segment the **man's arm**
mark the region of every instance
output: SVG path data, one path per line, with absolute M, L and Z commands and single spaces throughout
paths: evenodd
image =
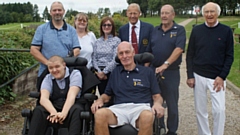
M 58 118 L 60 123 L 65 120 L 65 119 L 67 116 L 70 109 L 75 102 L 75 100 L 80 90 L 81 89 L 77 86 L 71 86 L 69 89 L 67 96 L 67 98 L 65 102 L 61 113 L 58 113 Z
M 103 104 L 109 102 L 111 98 L 111 96 L 106 95 L 108 94 L 103 94 L 97 99 L 99 100 L 97 100 L 93 103 L 91 107 L 92 113 L 95 113 L 97 110 L 103 106 Z
M 78 48 L 74 48 L 73 51 L 75 57 L 77 57 L 80 53 L 80 49 Z
M 44 89 L 42 89 L 41 92 L 40 100 L 40 104 L 50 113 L 50 117 L 46 118 L 50 120 L 49 121 L 53 123 L 56 122 L 56 123 L 58 122 L 56 118 L 58 117 L 56 117 L 57 115 L 57 111 L 54 107 L 52 103 L 49 99 L 50 95 L 50 92 L 48 90 Z
M 183 53 L 183 49 L 182 49 L 178 47 L 176 47 L 173 51 L 169 58 L 165 61 L 167 61 L 171 64 L 177 60 L 179 56 Z M 165 64 L 160 65 L 162 66 L 156 68 L 156 73 L 162 73 L 167 69 L 169 65 Z
M 153 103 L 152 110 L 155 115 L 159 118 L 163 116 L 164 114 L 164 108 L 162 107 L 163 101 L 163 100 L 160 94 L 155 94 L 151 97 L 153 98 Z
M 30 49 L 30 54 L 38 61 L 46 65 L 47 65 L 48 61 L 42 54 L 40 51 L 41 47 L 42 46 L 36 46 L 32 45 Z

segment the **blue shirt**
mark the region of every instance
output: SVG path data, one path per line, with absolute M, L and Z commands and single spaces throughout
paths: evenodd
M 69 87 L 74 86 L 78 86 L 76 87 L 82 88 L 82 78 L 81 74 L 79 70 L 73 70 L 71 74 L 71 75 L 69 74 L 69 70 L 66 66 L 66 70 L 65 75 L 63 79 L 59 80 L 56 79 L 56 81 L 60 89 L 64 89 L 65 87 L 65 77 L 66 79 L 69 75 L 71 76 L 69 78 L 70 82 Z M 49 75 L 46 75 L 41 85 L 41 90 L 45 89 L 49 91 L 51 97 L 51 95 L 53 90 L 52 89 L 53 85 L 52 83 L 52 79 L 54 79 L 54 78 L 51 74 L 47 74 Z M 81 93 L 80 90 L 76 98 L 79 98 Z
M 153 71 L 150 67 L 146 67 L 139 65 L 137 65 L 135 69 L 131 71 L 127 71 L 120 65 L 115 68 L 111 74 L 106 88 L 105 90 L 105 94 L 109 95 L 114 97 L 114 104 L 129 103 L 152 103 L 153 100 L 151 95 L 160 94 L 160 91 L 155 75 Z
M 185 49 L 186 39 L 186 34 L 185 30 L 183 26 L 179 25 L 174 22 L 174 25 L 170 29 L 165 32 L 162 29 L 162 25 L 158 26 L 155 27 L 152 33 L 152 37 L 150 43 L 150 44 L 147 49 L 147 51 L 152 53 L 154 55 L 154 59 L 152 62 L 152 66 L 155 67 L 161 66 L 170 56 L 175 48 L 178 47 L 184 50 Z M 175 62 L 171 63 L 171 65 L 166 69 L 178 69 L 180 64 L 182 60 L 182 56 L 180 56 Z
M 110 72 L 115 68 L 116 64 L 115 59 L 117 52 L 117 47 L 120 43 L 121 41 L 117 36 L 113 37 L 113 35 L 109 35 L 107 40 L 104 40 L 103 36 L 98 39 L 97 40 L 93 46 L 93 60 L 92 58 L 94 68 L 99 72 L 101 72 L 101 69 L 98 67 L 105 67 L 102 72 L 104 72 L 106 74 Z
M 39 26 L 36 31 L 31 44 L 33 45 L 31 46 L 40 46 L 41 48 L 41 52 L 46 59 L 48 59 L 52 56 L 54 55 L 58 55 L 62 57 L 66 57 L 67 56 L 69 51 L 74 49 L 75 48 L 80 48 L 80 44 L 79 43 L 77 34 L 75 29 L 70 25 L 64 22 L 64 23 L 63 27 L 59 29 L 55 28 L 51 21 L 48 22 Z M 40 67 L 39 70 L 38 75 L 39 77 L 46 67 L 44 64 L 40 63 Z

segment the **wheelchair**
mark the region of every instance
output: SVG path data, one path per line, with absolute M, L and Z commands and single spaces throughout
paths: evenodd
M 84 111 L 81 112 L 80 116 L 82 120 L 82 128 L 81 135 L 94 135 L 93 126 L 93 115 L 91 112 L 91 108 L 90 110 L 91 105 L 96 98 L 96 96 L 91 96 L 96 94 L 94 90 L 93 92 L 93 87 L 100 83 L 99 81 L 92 72 L 86 66 L 88 61 L 84 58 L 78 57 L 65 57 L 64 60 L 68 68 L 72 68 L 74 69 L 81 70 L 80 71 L 82 75 L 83 84 L 82 82 L 81 96 L 78 102 L 79 103 L 84 106 Z M 23 109 L 21 113 L 22 117 L 24 117 L 24 123 L 22 131 L 22 135 L 28 135 L 29 128 L 33 111 L 29 109 Z M 49 124 L 46 132 L 45 135 L 68 135 L 68 131 L 67 127 L 61 126 L 61 124 L 57 124 L 57 128 Z M 35 98 L 37 98 L 36 106 L 40 105 L 39 103 L 40 93 L 40 89 L 41 88 L 37 87 L 37 91 L 31 92 L 30 92 L 29 96 Z M 43 76 L 47 75 L 49 73 L 47 68 L 43 73 Z M 44 77 L 41 77 L 40 78 L 40 82 L 42 81 Z M 87 93 L 91 93 L 90 95 Z
M 132 125 L 128 124 L 114 128 L 109 127 L 109 129 L 110 135 L 137 135 L 138 133 L 138 132 Z M 144 65 L 142 64 L 146 63 L 150 63 L 153 60 L 154 56 L 150 53 L 146 52 L 141 54 L 137 54 L 134 56 L 134 60 L 136 64 Z M 166 131 L 165 130 L 165 129 L 160 127 L 160 120 L 159 118 L 155 118 L 154 120 L 153 129 L 153 135 L 164 135 Z M 118 58 L 117 56 L 115 59 L 115 61 L 120 64 L 121 64 L 119 59 Z

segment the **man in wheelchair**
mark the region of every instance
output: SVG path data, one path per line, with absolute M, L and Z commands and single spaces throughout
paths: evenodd
M 109 135 L 109 131 L 108 127 L 115 127 L 120 126 L 126 124 L 130 124 L 134 127 L 139 130 L 138 135 L 151 135 L 154 129 L 152 128 L 155 116 L 159 118 L 163 116 L 164 112 L 162 105 L 163 100 L 160 94 L 160 90 L 154 73 L 150 68 L 135 64 L 134 59 L 135 52 L 132 46 L 129 42 L 123 42 L 119 44 L 117 51 L 117 55 L 122 65 L 117 66 L 112 72 L 107 86 L 105 90 L 105 93 L 101 95 L 99 99 L 92 104 L 91 109 L 94 114 L 95 120 L 95 135 Z M 110 101 L 111 97 L 114 97 L 114 104 L 108 108 L 104 108 L 98 109 L 106 102 Z
M 80 92 L 82 87 L 82 78 L 81 74 L 79 70 L 73 70 L 68 68 L 65 63 L 63 59 L 59 56 L 52 56 L 49 60 L 47 66 L 50 73 L 44 79 L 41 85 L 40 94 L 40 98 L 39 105 L 34 109 L 29 131 L 28 135 L 45 135 L 46 130 L 49 124 L 54 125 L 63 125 L 68 127 L 69 133 L 71 135 L 80 135 L 81 128 L 81 123 L 80 114 L 83 109 L 80 105 L 76 104 L 77 100 L 80 96 Z

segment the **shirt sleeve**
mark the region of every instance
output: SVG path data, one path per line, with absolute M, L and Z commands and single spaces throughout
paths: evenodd
M 194 27 L 193 29 L 190 36 L 189 41 L 187 52 L 186 57 L 186 62 L 187 74 L 187 78 L 189 79 L 194 78 L 193 71 L 193 58 L 195 53 L 194 50 L 195 41 L 194 38 L 195 38 L 194 33 Z
M 46 75 L 41 84 L 41 89 L 39 90 L 44 90 L 42 89 L 48 90 L 51 95 L 52 91 L 52 87 L 53 83 L 52 85 L 52 79 L 50 74 L 49 74 L 47 75 Z
M 78 48 L 82 49 L 81 48 L 80 42 L 79 42 L 77 33 L 75 29 L 71 26 L 72 31 L 71 29 L 72 33 L 71 31 L 72 35 L 72 39 L 73 45 L 72 43 L 73 47 L 72 49 Z
M 98 44 L 97 46 L 98 42 L 98 41 L 97 39 L 93 45 L 93 49 L 92 60 L 93 66 L 97 71 L 101 71 L 100 70 L 98 66 L 97 59 L 97 52 L 96 54 L 97 50 L 96 52 L 97 48 Z
M 69 84 L 70 88 L 72 86 L 76 86 L 80 88 L 82 88 L 82 76 L 79 70 L 73 70 L 70 76 L 70 86 Z
M 178 47 L 184 50 L 185 50 L 186 38 L 186 32 L 184 27 L 183 26 L 179 26 L 179 27 L 176 43 L 176 47 Z
M 40 25 L 35 32 L 33 39 L 31 43 L 32 46 L 42 46 L 43 36 L 43 31 L 42 33 L 43 29 L 42 31 L 43 27 L 43 25 Z
M 151 81 L 150 80 L 151 84 L 151 91 L 152 95 L 159 94 L 161 93 L 161 91 L 158 84 L 157 79 L 152 69 L 149 68 L 150 72 L 149 75 L 151 76 L 149 77 Z

